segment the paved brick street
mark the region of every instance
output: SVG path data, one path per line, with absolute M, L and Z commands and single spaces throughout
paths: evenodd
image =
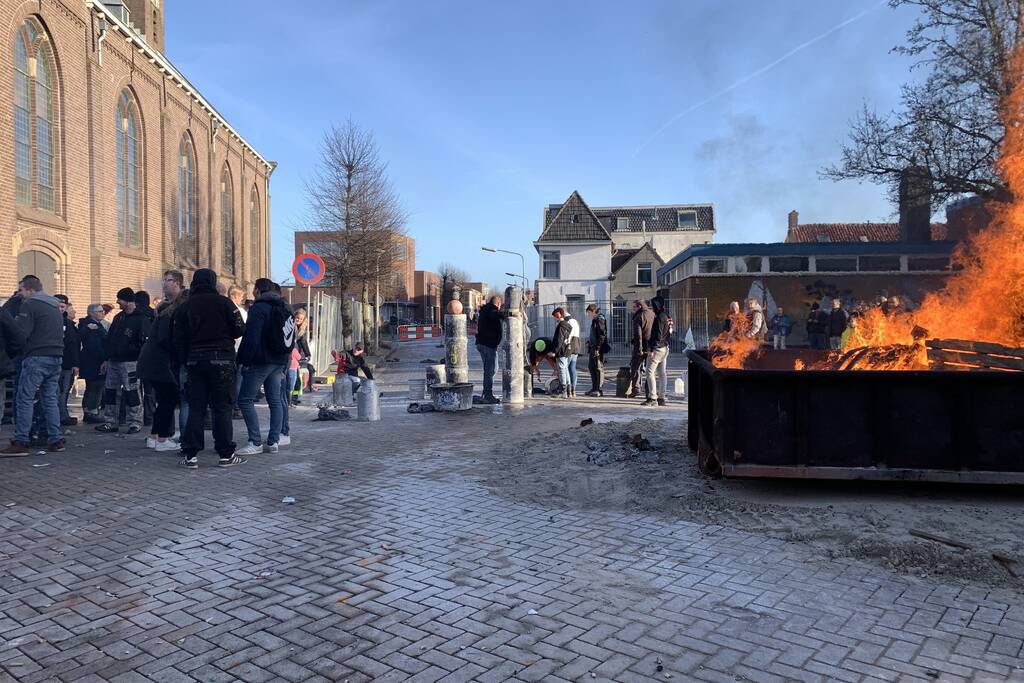
M 171 681 L 560 680 L 853 681 L 1023 681 L 1024 596 L 1014 590 L 970 588 L 896 575 L 872 565 L 819 557 L 803 546 L 740 531 L 623 512 L 583 512 L 512 502 L 481 484 L 481 465 L 494 444 L 575 424 L 583 413 L 572 405 L 535 403 L 522 411 L 478 409 L 468 416 L 412 415 L 390 406 L 382 423 L 312 423 L 312 406 L 292 415 L 293 446 L 227 471 L 215 468 L 213 452 L 202 453 L 197 473 L 177 468 L 177 457 L 147 453 L 140 442 L 78 431 L 65 453 L 0 462 L 3 541 L 0 550 L 0 681 Z M 600 420 L 625 414 L 652 416 L 640 407 L 585 401 L 585 414 Z M 422 369 L 404 348 L 385 385 L 394 390 Z M 682 425 L 683 411 L 678 406 L 656 414 Z M 679 453 L 680 467 L 693 467 L 690 454 Z

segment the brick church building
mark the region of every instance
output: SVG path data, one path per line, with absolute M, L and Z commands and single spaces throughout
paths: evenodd
M 83 316 L 88 302 L 112 302 L 117 289 L 127 286 L 160 294 L 160 273 L 173 267 L 189 273 L 199 267 L 213 267 L 225 282 L 247 285 L 269 272 L 269 180 L 276 164 L 263 158 L 164 56 L 164 0 L 0 0 L 0 181 L 0 298 L 14 290 L 18 278 L 29 273 L 39 276 L 48 292 L 66 292 Z

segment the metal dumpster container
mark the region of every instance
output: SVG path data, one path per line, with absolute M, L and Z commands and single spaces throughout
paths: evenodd
M 704 351 L 689 351 L 689 404 L 688 441 L 702 472 L 710 476 L 845 479 L 879 479 L 1024 484 L 1024 372 L 976 371 L 808 371 L 761 369 L 723 369 L 713 366 Z

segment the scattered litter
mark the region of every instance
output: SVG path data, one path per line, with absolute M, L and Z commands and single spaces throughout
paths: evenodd
M 38 463 L 31 466 L 34 468 L 42 468 L 49 467 L 51 463 Z
M 638 433 L 630 439 L 630 443 L 636 448 L 641 451 L 650 451 L 655 450 L 650 441 Z
M 531 609 L 526 613 L 529 615 L 537 615 L 538 613 L 535 609 Z
M 351 419 L 348 411 L 344 409 L 331 406 L 320 406 L 319 408 L 317 417 L 312 420 L 315 421 L 343 421 Z
M 656 671 L 661 673 L 664 669 L 663 663 L 660 657 L 656 658 Z
M 426 413 L 435 411 L 434 405 L 430 403 L 412 403 L 407 407 L 407 412 L 413 414 Z
M 256 577 L 259 578 L 269 578 L 274 576 L 275 572 L 268 570 L 257 572 Z
M 104 455 L 106 455 L 114 453 L 114 450 L 112 449 L 107 449 L 105 450 L 104 451 Z
M 287 496 L 282 499 L 282 503 L 292 505 L 290 504 L 295 504 L 296 500 L 295 498 L 290 496 Z
M 36 452 L 35 451 L 34 455 L 39 456 L 47 455 L 47 451 L 43 450 L 40 450 Z
M 684 493 L 680 493 L 678 494 L 674 494 L 670 497 L 677 499 L 683 498 L 688 496 L 689 494 Z
M 594 423 L 594 420 L 591 418 L 584 418 L 580 423 L 580 427 L 585 427 L 590 425 Z
M 10 503 L 6 503 L 4 507 L 9 508 L 13 507 L 17 504 L 13 502 L 8 502 Z

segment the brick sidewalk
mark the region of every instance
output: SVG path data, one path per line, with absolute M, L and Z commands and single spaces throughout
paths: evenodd
M 309 423 L 312 408 L 292 417 L 294 446 L 231 470 L 216 469 L 212 452 L 201 454 L 199 472 L 182 471 L 172 456 L 145 453 L 138 441 L 79 432 L 66 454 L 0 461 L 0 506 L 4 534 L 0 552 L 0 681 L 257 681 L 478 680 L 935 681 L 1023 681 L 1024 598 L 1019 593 L 966 588 L 899 576 L 866 564 L 821 558 L 802 546 L 728 529 L 631 514 L 565 511 L 511 502 L 481 486 L 476 475 L 490 444 L 561 427 L 580 415 L 572 406 L 533 409 L 516 419 L 482 412 L 457 417 L 392 415 L 383 424 Z M 688 454 L 680 454 L 681 466 L 693 466 Z

